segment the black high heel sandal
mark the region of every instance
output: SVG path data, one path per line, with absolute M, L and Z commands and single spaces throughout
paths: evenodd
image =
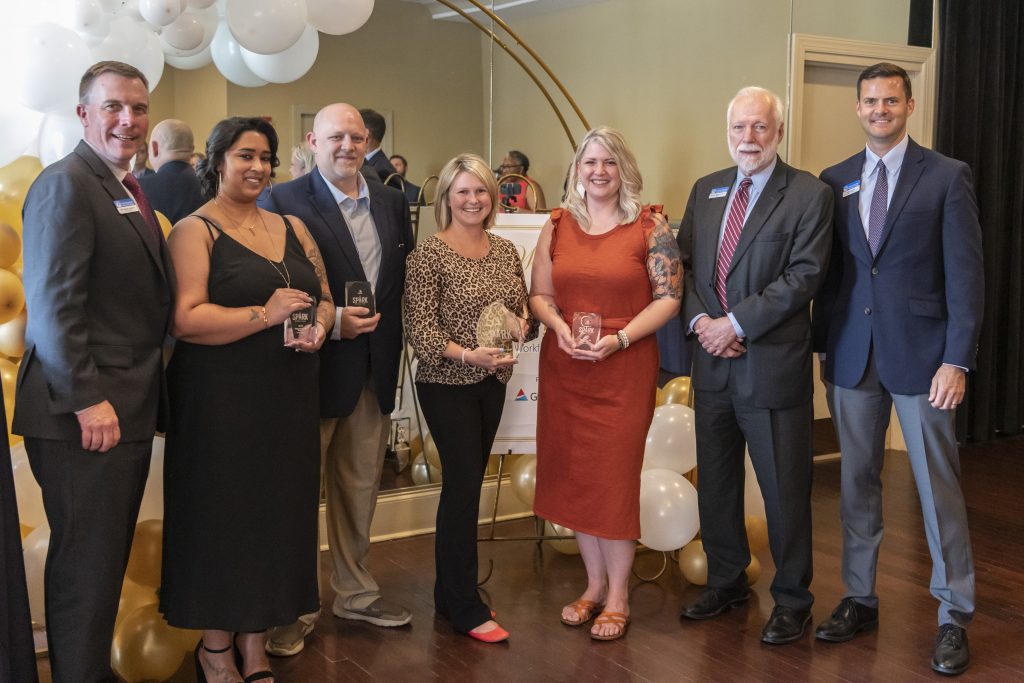
M 215 650 L 205 646 L 204 642 L 200 640 L 196 647 L 194 654 L 194 658 L 195 662 L 197 683 L 207 683 L 207 679 L 200 660 L 200 649 L 206 650 L 208 652 L 214 654 L 219 654 L 224 653 L 234 648 L 234 644 L 224 648 Z
M 256 681 L 274 678 L 273 672 L 269 670 L 263 670 L 252 673 L 244 678 L 243 683 L 253 683 Z M 237 640 L 240 634 L 236 634 L 232 642 L 234 649 L 236 665 L 240 672 L 244 672 L 244 660 L 240 648 L 238 647 Z M 254 632 L 258 634 L 263 632 Z

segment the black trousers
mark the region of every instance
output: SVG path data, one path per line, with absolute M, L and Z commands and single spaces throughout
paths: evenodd
M 121 589 L 149 467 L 152 445 L 150 441 L 121 443 L 104 454 L 82 450 L 80 443 L 30 438 L 25 442 L 31 468 L 42 490 L 44 507 L 52 530 L 45 568 L 45 613 L 53 683 L 92 683 L 117 680 L 110 669 L 110 649 Z
M 478 383 L 470 385 L 416 384 L 419 400 L 442 462 L 442 487 L 436 522 L 434 599 L 436 611 L 450 620 L 457 631 L 467 632 L 491 619 L 489 609 L 477 592 L 478 573 L 477 534 L 481 488 L 486 465 L 502 413 L 506 386 L 491 376 Z

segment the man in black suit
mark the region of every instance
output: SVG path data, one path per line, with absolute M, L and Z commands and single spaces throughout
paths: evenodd
M 367 307 L 344 305 L 337 308 L 335 329 L 320 351 L 321 445 L 327 502 L 327 526 L 333 569 L 331 582 L 337 596 L 331 609 L 337 617 L 365 621 L 382 627 L 408 624 L 412 615 L 406 608 L 386 601 L 364 563 L 369 549 L 369 532 L 375 506 L 395 396 L 403 339 L 401 302 L 404 286 L 406 256 L 414 247 L 408 204 L 399 190 L 365 180 L 361 174 L 369 132 L 358 111 L 348 104 L 333 104 L 319 111 L 307 139 L 317 161 L 313 172 L 277 187 L 262 204 L 269 210 L 302 218 L 320 248 L 331 289 L 340 303 L 345 304 L 347 282 L 369 282 L 373 291 L 376 313 L 370 317 Z M 317 614 L 303 616 L 298 623 L 272 631 L 267 648 L 272 655 L 291 655 L 303 650 L 303 637 L 311 631 Z
M 907 135 L 907 121 L 914 109 L 910 77 L 900 66 L 881 62 L 865 69 L 858 78 L 856 110 L 867 138 L 866 149 L 821 173 L 836 198 L 833 262 L 815 308 L 815 346 L 826 355 L 822 372 L 842 452 L 841 514 L 843 526 L 842 576 L 848 591 L 831 616 L 816 631 L 818 639 L 840 643 L 878 625 L 878 600 L 874 576 L 883 532 L 881 482 L 886 433 L 893 405 L 899 416 L 922 507 L 925 533 L 933 563 L 930 591 L 939 602 L 938 630 L 931 668 L 946 675 L 965 672 L 970 661 L 966 630 L 974 615 L 975 574 L 961 483 L 954 413 L 964 397 L 967 371 L 974 367 L 982 319 L 984 292 L 982 239 L 970 170 L 966 164 L 921 147 Z
M 683 609 L 682 617 L 708 619 L 750 598 L 744 570 L 751 560 L 744 527 L 744 450 L 747 446 L 765 502 L 771 552 L 777 568 L 771 591 L 776 605 L 760 639 L 778 645 L 800 639 L 810 619 L 812 562 L 810 493 L 811 483 L 812 381 L 810 303 L 824 279 L 831 245 L 832 196 L 827 187 L 808 173 L 790 167 L 776 156 L 783 134 L 783 106 L 778 96 L 761 88 L 743 88 L 730 103 L 727 116 L 729 150 L 737 165 L 697 180 L 690 195 L 678 236 L 685 271 L 683 324 L 700 342 L 694 357 L 692 379 L 695 392 L 699 501 L 702 538 L 708 559 L 708 585 L 697 600 Z
M 397 172 L 381 148 L 382 143 L 387 130 L 385 118 L 373 109 L 364 108 L 359 110 L 360 115 L 363 119 L 368 131 L 368 137 L 365 156 L 366 165 L 376 170 L 382 182 L 387 182 L 391 177 L 390 186 L 401 189 L 400 184 L 396 178 L 391 178 Z
M 165 119 L 154 127 L 150 141 L 151 153 L 150 157 L 156 172 L 138 179 L 153 209 L 162 213 L 174 224 L 197 209 L 204 201 L 198 178 L 189 161 L 194 151 L 193 133 L 185 122 L 174 119 Z
M 29 188 L 24 207 L 24 277 L 28 314 L 25 355 L 20 367 L 13 432 L 23 435 L 32 470 L 40 485 L 51 534 L 45 573 L 46 619 L 53 679 L 62 683 L 115 680 L 110 668 L 110 647 L 122 583 L 149 466 L 154 432 L 166 423 L 167 413 L 162 347 L 170 323 L 174 290 L 173 272 L 160 229 L 135 178 L 129 173 L 130 161 L 147 134 L 149 101 L 146 77 L 134 67 L 118 62 L 101 62 L 90 67 L 81 81 L 77 112 L 84 129 L 84 139 L 70 155 L 46 168 Z
M 411 206 L 416 204 L 420 199 L 421 187 L 406 179 L 406 175 L 408 163 L 404 156 L 395 154 L 390 157 L 389 160 L 401 178 L 407 200 Z M 423 202 L 426 203 L 430 199 L 423 197 Z

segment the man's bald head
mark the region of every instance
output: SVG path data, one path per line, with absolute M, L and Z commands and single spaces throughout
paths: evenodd
M 165 119 L 156 125 L 152 131 L 150 143 L 151 151 L 150 157 L 154 167 L 157 171 L 163 165 L 171 161 L 182 161 L 189 162 L 194 150 L 194 140 L 192 130 L 185 122 L 175 119 Z
M 345 192 L 351 192 L 358 188 L 358 173 L 363 163 L 367 147 L 367 128 L 358 110 L 349 104 L 337 103 L 325 107 L 318 112 L 314 120 L 313 129 L 307 136 L 307 140 L 314 153 L 317 167 L 324 179 Z

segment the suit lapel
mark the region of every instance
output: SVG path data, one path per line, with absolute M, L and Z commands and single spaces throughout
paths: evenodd
M 907 148 L 894 192 L 887 211 L 885 224 L 879 245 L 878 254 L 883 251 L 894 226 L 908 199 L 924 170 L 923 155 L 920 146 L 909 138 Z
M 871 264 L 873 260 L 860 212 L 860 191 L 842 197 L 842 187 L 851 182 L 861 180 L 866 155 L 863 150 L 845 162 L 838 174 L 841 182 L 839 200 L 841 204 L 837 211 L 845 211 L 845 222 L 847 229 L 850 249 L 863 260 Z
M 311 202 L 320 214 L 323 221 L 338 247 L 354 271 L 359 274 L 359 279 L 365 280 L 365 276 L 359 255 L 349 228 L 339 207 L 317 168 L 310 173 L 310 190 Z
M 377 293 L 381 291 L 384 273 L 389 271 L 391 254 L 392 250 L 387 247 L 395 241 L 388 239 L 390 225 L 386 208 L 381 196 L 384 186 L 377 188 L 369 185 L 370 205 L 371 213 L 378 236 L 380 247 L 380 262 L 378 270 L 377 281 L 374 288 Z
M 733 272 L 752 242 L 783 197 L 785 188 L 787 184 L 786 175 L 789 167 L 782 160 L 778 158 L 775 168 L 762 191 L 744 225 L 731 262 L 730 273 Z

